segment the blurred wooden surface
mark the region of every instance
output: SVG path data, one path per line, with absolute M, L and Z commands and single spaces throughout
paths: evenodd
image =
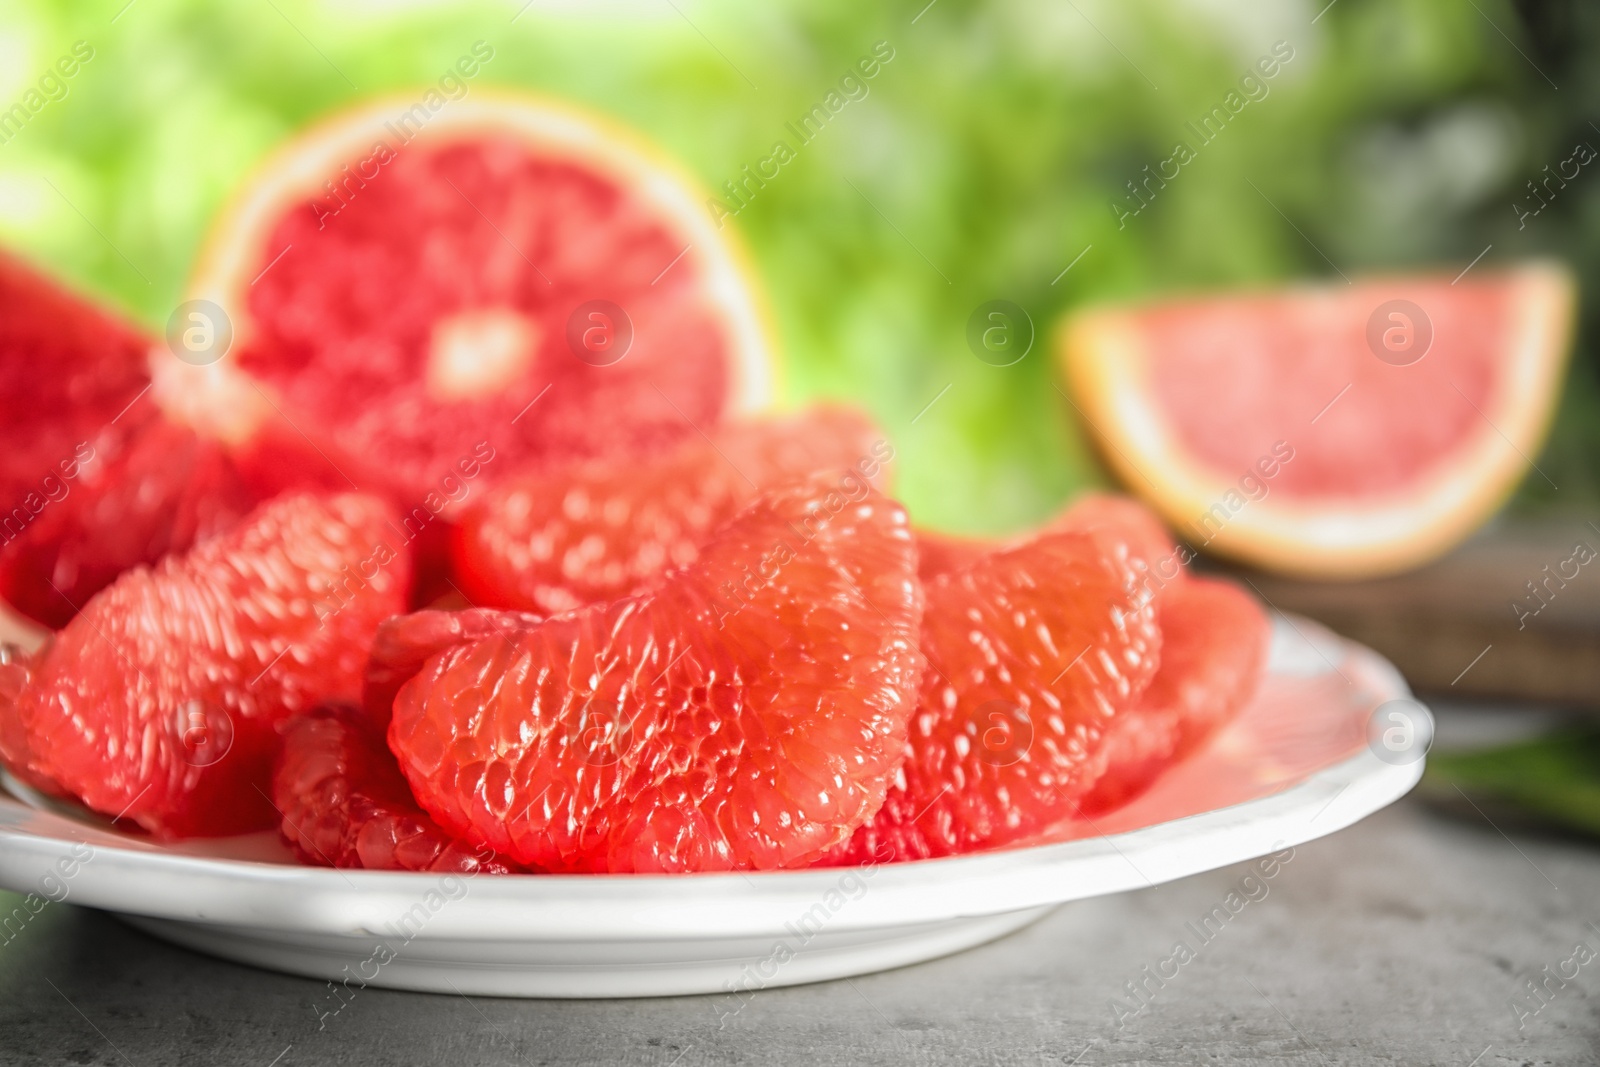
M 1419 693 L 1448 694 L 1455 697 L 1530 701 L 1600 710 L 1600 529 L 1583 517 L 1560 522 L 1529 524 L 1502 523 L 1492 527 L 1435 564 L 1404 575 L 1355 583 L 1316 583 L 1235 571 L 1279 610 L 1302 613 L 1380 651 L 1394 661 Z

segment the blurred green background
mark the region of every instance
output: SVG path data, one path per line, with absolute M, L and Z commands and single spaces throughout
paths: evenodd
M 733 221 L 752 247 L 782 330 L 789 398 L 849 397 L 869 407 L 891 432 L 902 458 L 901 492 L 924 523 L 971 531 L 1006 530 L 1040 517 L 1076 489 L 1105 478 L 1052 383 L 1050 327 L 1063 310 L 1097 298 L 1312 275 L 1414 266 L 1461 267 L 1492 243 L 1483 263 L 1553 253 L 1578 267 L 1588 294 L 1600 283 L 1600 178 L 1585 171 L 1538 216 L 1518 224 L 1525 184 L 1585 141 L 1599 148 L 1600 6 L 1589 0 L 1514 4 L 1498 0 L 1034 0 L 764 3 L 363 0 L 335 5 L 299 0 L 7 0 L 0 12 L 0 110 L 19 100 L 81 39 L 94 55 L 22 129 L 0 145 L 0 240 L 159 327 L 168 318 L 209 220 L 263 155 L 311 118 L 374 93 L 429 84 L 479 39 L 496 51 L 472 85 L 530 86 L 589 104 L 644 130 L 714 189 L 756 160 L 881 40 L 894 50 L 862 100 L 850 103 Z M 1148 209 L 1121 228 L 1109 204 L 1280 40 L 1295 58 Z M 1594 359 L 1585 328 L 1558 427 L 1541 465 L 1562 488 L 1559 502 L 1539 498 L 1540 480 L 1526 484 L 1518 507 L 1569 506 L 1594 499 L 1600 422 Z M 966 348 L 965 325 L 974 307 L 998 297 L 1026 307 L 1040 334 L 1031 355 L 1012 368 L 986 366 Z

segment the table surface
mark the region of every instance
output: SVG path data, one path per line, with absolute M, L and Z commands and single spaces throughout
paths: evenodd
M 740 1010 L 720 996 L 621 1001 L 520 1001 L 360 990 L 342 1011 L 318 1023 L 331 995 L 325 984 L 210 959 L 154 940 L 103 913 L 51 904 L 0 950 L 0 1064 L 244 1065 L 513 1064 L 765 1065 L 860 1064 L 1386 1064 L 1492 1065 L 1600 1063 L 1600 955 L 1600 925 L 1600 848 L 1582 842 L 1500 830 L 1485 817 L 1447 815 L 1410 798 L 1354 827 L 1296 849 L 1292 859 L 1227 926 L 1140 1003 L 1125 988 L 1173 954 L 1174 943 L 1239 884 L 1248 867 L 1228 868 L 1154 888 L 1068 905 L 1011 937 L 942 960 L 856 979 L 759 992 Z M 1545 981 L 1542 997 L 1527 991 L 1529 975 Z M 3 915 L 18 901 L 0 893 Z

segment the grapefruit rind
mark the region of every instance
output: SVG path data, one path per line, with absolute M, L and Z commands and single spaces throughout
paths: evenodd
M 1571 343 L 1577 297 L 1575 281 L 1565 269 L 1553 263 L 1529 263 L 1502 275 L 1515 288 L 1513 342 L 1503 357 L 1508 374 L 1491 409 L 1483 410 L 1481 428 L 1448 463 L 1437 465 L 1404 490 L 1381 499 L 1261 500 L 1234 514 L 1216 535 L 1199 541 L 1210 552 L 1281 573 L 1310 577 L 1355 579 L 1399 572 L 1437 557 L 1470 534 L 1504 502 L 1527 471 L 1548 430 Z M 1134 317 L 1137 305 L 1101 307 L 1075 315 L 1063 327 L 1057 347 L 1069 388 L 1108 462 L 1130 490 L 1146 498 L 1180 533 L 1192 529 L 1196 520 L 1237 486 L 1239 474 L 1203 464 L 1181 443 L 1156 404 L 1149 382 L 1149 358 Z
M 684 259 L 701 267 L 703 290 L 727 331 L 731 386 L 724 415 L 751 414 L 766 410 L 776 393 L 774 326 L 747 252 L 733 231 L 720 231 L 705 208 L 698 184 L 658 150 L 627 129 L 604 118 L 541 96 L 480 91 L 444 106 L 411 139 L 436 141 L 462 138 L 476 132 L 497 136 L 519 133 L 529 145 L 603 175 L 649 204 L 688 241 Z M 371 151 L 376 130 L 417 104 L 417 97 L 394 94 L 334 115 L 293 140 L 256 169 L 265 179 L 251 182 L 226 211 L 205 245 L 187 290 L 187 298 L 210 300 L 229 312 L 234 332 L 231 349 L 215 362 L 197 366 L 180 361 L 159 344 L 151 350 L 150 363 L 157 401 L 179 420 L 235 446 L 248 442 L 276 411 L 270 387 L 251 380 L 230 357 L 247 346 L 253 325 L 244 311 L 246 291 L 278 252 L 264 246 L 274 226 L 294 204 L 323 195 L 325 183 L 345 165 Z

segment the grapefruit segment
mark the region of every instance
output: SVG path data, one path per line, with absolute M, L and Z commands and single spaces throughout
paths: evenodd
M 1060 353 L 1076 402 L 1128 488 L 1146 497 L 1189 543 L 1273 570 L 1312 576 L 1359 577 L 1405 569 L 1443 552 L 1477 527 L 1510 493 L 1542 442 L 1561 379 L 1574 312 L 1575 286 L 1565 270 L 1537 263 L 1496 274 L 1483 269 L 1464 276 L 1375 278 L 1347 286 L 1304 286 L 1252 295 L 1178 300 L 1084 311 L 1066 323 Z
M 364 679 L 362 703 L 371 721 L 381 729 L 387 727 L 396 695 L 401 687 L 419 672 L 426 662 L 443 651 L 497 634 L 511 635 L 529 630 L 543 620 L 541 616 L 525 612 L 475 608 L 460 611 L 426 610 L 392 617 L 380 624 L 373 641 Z
M 880 813 L 828 859 L 837 863 L 919 859 L 962 853 L 1021 841 L 1073 815 L 1077 803 L 1105 773 L 1107 732 L 1134 707 L 1155 673 L 1161 640 L 1152 603 L 1139 589 L 1140 571 L 1127 551 L 1107 552 L 1102 541 L 1086 531 L 1050 532 L 1012 547 L 993 548 L 964 567 L 928 580 L 920 644 L 927 661 L 904 763 Z
M 74 464 L 73 478 L 59 480 L 60 497 L 47 503 L 0 551 L 0 596 L 25 615 L 53 628 L 63 627 L 91 597 L 133 566 L 151 563 L 233 527 L 256 501 L 223 449 L 163 417 L 142 399 L 121 420 L 98 435 L 87 460 Z
M 1106 741 L 1107 765 L 1103 776 L 1081 803 L 1081 815 L 1092 817 L 1123 805 L 1147 789 L 1168 767 L 1190 755 L 1248 703 L 1262 677 L 1271 625 L 1255 598 L 1230 583 L 1195 576 L 1170 586 L 1159 601 L 1158 620 L 1162 634 L 1160 665 L 1135 709 L 1112 725 Z
M 903 509 L 863 484 L 853 499 L 833 500 L 834 479 L 822 478 L 766 493 L 724 526 L 691 562 L 643 594 L 558 615 L 517 636 L 498 634 L 442 652 L 400 689 L 388 737 L 418 801 L 447 831 L 528 865 L 566 872 L 678 872 L 804 867 L 877 812 L 900 760 L 923 661 L 915 647 L 922 595 L 915 578 L 915 551 Z
M 821 409 L 787 419 L 733 423 L 703 438 L 698 435 L 660 456 L 616 461 L 597 461 L 543 474 L 526 474 L 492 489 L 468 505 L 459 522 L 452 557 L 461 590 L 473 604 L 555 613 L 637 592 L 670 568 L 690 564 L 708 536 L 766 488 L 820 471 L 833 471 L 840 492 L 884 477 L 884 463 L 892 454 L 881 434 L 865 418 L 845 409 Z
M 151 342 L 142 332 L 91 301 L 69 292 L 13 257 L 0 252 L 0 526 L 0 597 L 21 613 L 53 629 L 65 625 L 83 603 L 129 567 L 154 561 L 232 525 L 253 501 L 217 446 L 200 442 L 190 430 L 164 421 L 148 396 L 147 352 Z
M 402 608 L 408 563 L 403 544 L 394 548 L 393 514 L 376 498 L 350 494 L 336 497 L 288 496 L 262 506 L 237 528 L 149 568 L 134 568 L 100 593 L 19 672 L 12 668 L 0 689 L 18 689 L 0 732 L 8 760 L 23 760 L 27 778 L 49 783 L 102 813 L 130 818 L 159 837 L 218 835 L 263 828 L 276 821 L 267 801 L 277 722 L 324 701 L 356 701 L 370 642 L 379 622 Z
M 402 119 L 410 101 L 384 100 L 336 116 L 295 140 L 270 161 L 214 230 L 190 288 L 191 297 L 216 303 L 232 323 L 233 346 L 213 362 L 197 367 L 160 352 L 152 358 L 158 398 L 177 418 L 252 455 L 251 469 L 279 468 L 279 483 L 347 477 L 360 486 L 387 489 L 406 505 L 440 489 L 461 460 L 487 444 L 498 457 L 482 473 L 486 484 L 520 468 L 663 448 L 694 436 L 730 412 L 759 408 L 771 393 L 770 344 L 742 254 L 711 222 L 690 182 L 626 131 L 550 100 L 479 93 L 451 103 L 419 129 Z
M 486 850 L 472 848 L 446 834 L 418 807 L 380 733 L 352 709 L 331 705 L 294 718 L 282 726 L 282 745 L 273 776 L 273 802 L 281 814 L 281 834 L 303 863 L 331 867 L 464 873 L 512 873 L 514 869 Z

